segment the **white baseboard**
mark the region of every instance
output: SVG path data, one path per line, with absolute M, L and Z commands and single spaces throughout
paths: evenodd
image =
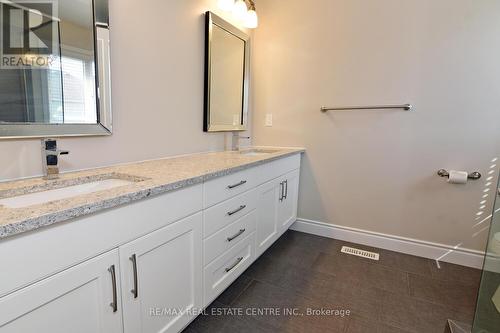
M 401 237 L 352 228 L 335 225 L 299 218 L 291 227 L 292 230 L 308 233 L 316 235 L 384 249 L 422 257 L 451 263 L 476 268 L 481 269 L 483 264 L 484 256 L 484 252 L 468 249 L 460 248 L 456 248 L 442 244 Z

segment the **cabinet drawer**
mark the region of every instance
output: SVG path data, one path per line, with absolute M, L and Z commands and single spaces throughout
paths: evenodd
M 256 172 L 258 178 L 257 183 L 262 184 L 287 173 L 293 170 L 300 168 L 301 158 L 301 154 L 297 154 L 281 159 L 256 167 L 257 171 Z
M 248 268 L 255 258 L 255 235 L 252 234 L 232 248 L 225 254 L 208 265 L 204 270 L 204 280 L 205 306 L 211 302 L 235 280 L 238 276 L 242 274 L 245 269 Z
M 204 208 L 209 207 L 242 193 L 258 185 L 258 178 L 256 174 L 256 168 L 252 168 L 232 174 L 204 182 Z
M 204 261 L 205 265 L 209 263 L 244 238 L 255 231 L 257 214 L 257 210 L 252 210 L 252 211 L 238 220 L 221 230 L 205 240 L 204 241 Z
M 204 211 L 204 223 L 203 234 L 205 238 L 210 236 L 219 230 L 240 218 L 256 208 L 257 200 L 257 193 L 256 189 L 252 190 L 223 202 Z

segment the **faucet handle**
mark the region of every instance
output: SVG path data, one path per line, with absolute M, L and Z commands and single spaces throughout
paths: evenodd
M 51 179 L 57 179 L 59 172 L 59 155 L 68 155 L 70 151 L 62 150 L 57 150 L 57 143 L 56 139 L 45 138 L 47 139 L 42 139 L 42 158 L 44 170 L 45 178 L 50 180 Z
M 69 151 L 65 150 L 58 150 L 57 147 L 57 140 L 55 139 L 43 139 L 43 150 L 44 148 L 46 154 L 48 155 L 52 154 L 53 155 L 68 155 L 69 153 Z
M 57 141 L 54 139 L 43 139 L 44 149 L 47 151 L 56 151 L 57 149 Z

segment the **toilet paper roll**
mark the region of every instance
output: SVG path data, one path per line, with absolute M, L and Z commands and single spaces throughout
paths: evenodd
M 463 171 L 459 171 L 451 170 L 449 173 L 449 178 L 448 182 L 454 184 L 466 184 L 468 179 L 468 173 Z

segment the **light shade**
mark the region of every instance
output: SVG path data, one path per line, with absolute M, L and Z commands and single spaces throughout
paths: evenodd
M 234 5 L 232 11 L 234 16 L 239 20 L 244 20 L 246 17 L 248 10 L 246 3 L 242 0 L 237 0 Z
M 247 12 L 244 22 L 245 27 L 253 29 L 258 27 L 258 18 L 257 14 L 255 10 L 252 9 Z
M 218 0 L 218 7 L 223 10 L 229 12 L 233 10 L 234 2 L 234 0 Z

